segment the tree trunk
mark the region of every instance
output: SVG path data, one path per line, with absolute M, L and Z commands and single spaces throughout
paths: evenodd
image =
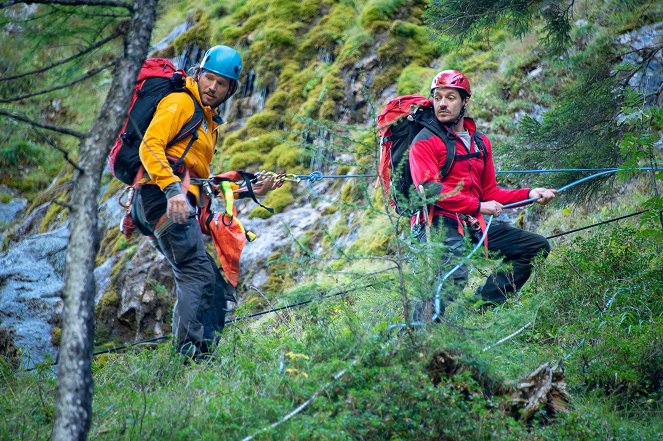
M 59 357 L 56 415 L 52 435 L 52 440 L 86 440 L 91 421 L 93 387 L 91 369 L 93 343 L 95 282 L 93 274 L 99 243 L 97 227 L 98 195 L 101 175 L 112 143 L 123 122 L 133 89 L 134 82 L 148 49 L 156 12 L 156 0 L 136 0 L 134 12 L 126 36 L 124 54 L 119 58 L 113 72 L 112 83 L 104 104 L 90 132 L 80 141 L 79 164 L 83 172 L 76 172 L 71 199 L 70 232 L 66 259 L 65 280 L 63 291 L 64 306 L 61 343 Z

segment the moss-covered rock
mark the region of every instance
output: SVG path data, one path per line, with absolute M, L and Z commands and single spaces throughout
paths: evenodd
M 278 251 L 269 256 L 266 267 L 269 276 L 263 286 L 263 290 L 270 294 L 273 299 L 275 293 L 279 293 L 288 287 L 293 286 L 295 281 L 290 276 L 291 271 L 290 270 L 291 265 L 290 260 L 282 252 Z M 256 303 L 258 302 L 262 303 L 262 301 L 256 299 Z
M 436 70 L 428 67 L 423 67 L 415 64 L 411 64 L 403 69 L 397 81 L 397 95 L 418 94 L 426 96 L 430 93 L 430 83 L 436 72 Z
M 62 329 L 62 328 L 58 326 L 54 326 L 51 331 L 51 343 L 55 346 L 59 346 L 61 341 Z
M 245 127 L 247 130 L 253 128 L 264 130 L 279 130 L 283 128 L 283 115 L 276 111 L 272 110 L 265 110 L 255 114 L 246 121 Z
M 297 49 L 297 58 L 300 63 L 307 63 L 310 59 L 320 56 L 321 52 L 325 52 L 331 57 L 336 58 L 343 41 L 344 31 L 355 22 L 356 13 L 348 4 L 338 3 L 331 7 L 328 11 L 315 26 L 312 26 L 303 38 Z
M 363 27 L 374 32 L 378 32 L 387 29 L 390 25 L 391 19 L 395 16 L 399 9 L 401 7 L 408 3 L 408 0 L 369 0 L 362 10 L 359 17 L 360 22 Z
M 287 143 L 283 143 L 274 147 L 264 159 L 262 166 L 266 169 L 275 171 L 280 173 L 291 172 L 296 166 L 301 164 L 303 157 L 301 150 L 295 145 Z
M 60 224 L 68 218 L 69 214 L 68 210 L 63 206 L 55 203 L 51 203 L 43 218 L 38 229 L 38 233 L 43 233 L 50 230 L 55 226 Z

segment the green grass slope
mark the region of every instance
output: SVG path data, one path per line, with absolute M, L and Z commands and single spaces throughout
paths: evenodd
M 619 179 L 598 182 L 587 189 L 565 194 L 544 210 L 529 207 L 518 221 L 547 235 L 650 207 L 648 214 L 553 240 L 553 251 L 545 262 L 538 262 L 532 279 L 518 296 L 497 309 L 478 315 L 473 290 L 497 263 L 474 256 L 470 283 L 448 306 L 442 323 L 398 332 L 413 304 L 428 300 L 437 284 L 431 269 L 439 255 L 408 241 L 406 221 L 386 215 L 382 196 L 369 179 L 334 181 L 323 194 L 312 196 L 295 184 L 270 194 L 265 203 L 284 211 L 304 199 L 323 209 L 323 223 L 298 240 L 289 251 L 271 255 L 265 293 L 249 298 L 235 311 L 237 318 L 261 308 L 314 300 L 306 305 L 227 325 L 213 359 L 199 364 L 184 362 L 166 342 L 94 358 L 95 391 L 90 439 L 427 440 L 654 440 L 663 437 L 661 408 L 663 265 L 657 176 L 622 173 Z M 628 98 L 621 75 L 629 69 L 615 61 L 615 36 L 654 22 L 661 6 L 643 2 L 577 3 L 575 13 L 584 20 L 574 24 L 567 56 L 549 55 L 539 41 L 536 27 L 522 38 L 514 38 L 508 29 L 495 29 L 489 41 L 472 41 L 459 48 L 431 35 L 423 20 L 426 2 L 401 0 L 337 1 L 260 0 L 219 3 L 162 1 L 161 20 L 154 34 L 157 40 L 190 15 L 197 24 L 166 50 L 173 53 L 190 44 L 228 44 L 240 48 L 247 71 L 256 73 L 256 90 L 269 90 L 263 110 L 248 116 L 238 106 L 230 111 L 249 117 L 241 128 L 231 122 L 226 126 L 215 168 L 239 167 L 309 174 L 311 164 L 321 164 L 331 173 L 374 173 L 376 161 L 376 140 L 372 117 L 384 100 L 395 94 L 425 92 L 431 76 L 442 68 L 463 68 L 475 85 L 470 112 L 495 142 L 499 167 L 648 165 L 658 158 L 655 145 L 661 126 L 661 110 Z M 17 371 L 4 361 L 0 365 L 0 439 L 48 439 L 54 415 L 55 378 L 47 364 L 31 372 Z M 559 414 L 544 406 L 525 419 L 512 399 L 518 380 L 545 363 L 562 368 L 572 404 Z M 13 141 L 0 149 L 0 163 L 45 169 L 53 162 L 44 146 Z M 580 177 L 576 174 L 526 178 L 558 187 Z M 105 253 L 132 248 L 132 243 L 109 237 L 103 240 Z M 514 117 L 539 110 L 548 110 L 541 119 Z M 506 185 L 520 185 L 520 176 L 500 177 Z M 19 178 L 3 169 L 4 184 Z M 45 181 L 30 186 L 38 194 Z

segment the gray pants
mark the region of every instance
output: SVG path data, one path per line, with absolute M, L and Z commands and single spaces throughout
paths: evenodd
M 190 354 L 195 347 L 194 353 L 205 353 L 213 349 L 224 326 L 226 307 L 226 283 L 220 274 L 213 259 L 207 251 L 202 239 L 202 235 L 198 221 L 191 217 L 185 224 L 176 224 L 168 220 L 155 231 L 159 247 L 171 266 L 175 277 L 177 298 L 173 315 L 173 332 L 178 350 Z
M 232 297 L 230 286 L 220 274 L 215 262 L 208 253 L 203 241 L 200 226 L 192 208 L 188 221 L 183 224 L 175 224 L 168 218 L 156 228 L 158 221 L 166 211 L 166 197 L 159 191 L 148 192 L 152 198 L 147 203 L 150 220 L 146 214 L 142 189 L 134 195 L 131 215 L 140 231 L 145 235 L 153 234 L 156 239 L 159 250 L 167 259 L 173 271 L 176 284 L 176 303 L 174 309 L 172 329 L 177 348 L 181 352 L 193 356 L 199 353 L 206 353 L 213 349 L 224 326 L 227 303 L 226 292 Z

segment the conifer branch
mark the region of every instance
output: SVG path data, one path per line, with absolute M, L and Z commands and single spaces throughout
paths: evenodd
M 27 94 L 9 98 L 0 99 L 0 103 L 7 103 L 14 102 L 40 95 L 67 88 L 75 84 L 85 80 L 111 67 L 115 64 L 115 60 L 114 60 L 106 64 L 91 70 L 82 76 L 71 81 L 70 82 L 39 91 Z
M 128 3 L 118 0 L 8 0 L 0 5 L 0 10 L 18 4 L 40 4 L 55 5 L 78 6 L 95 6 L 118 7 L 124 8 L 132 12 L 134 11 L 134 6 L 132 3 Z
M 0 114 L 8 117 L 28 124 L 33 126 L 49 130 L 71 136 L 81 139 L 86 135 L 81 132 L 66 128 L 43 123 L 38 122 L 30 119 L 22 115 L 17 114 L 13 113 L 0 109 Z
M 122 35 L 122 31 L 119 30 L 90 46 L 78 53 L 74 55 L 51 64 L 45 67 L 35 70 L 7 77 L 0 78 L 0 82 L 5 81 L 13 80 L 27 76 L 41 73 L 66 63 L 82 56 L 104 45 L 108 42 Z

